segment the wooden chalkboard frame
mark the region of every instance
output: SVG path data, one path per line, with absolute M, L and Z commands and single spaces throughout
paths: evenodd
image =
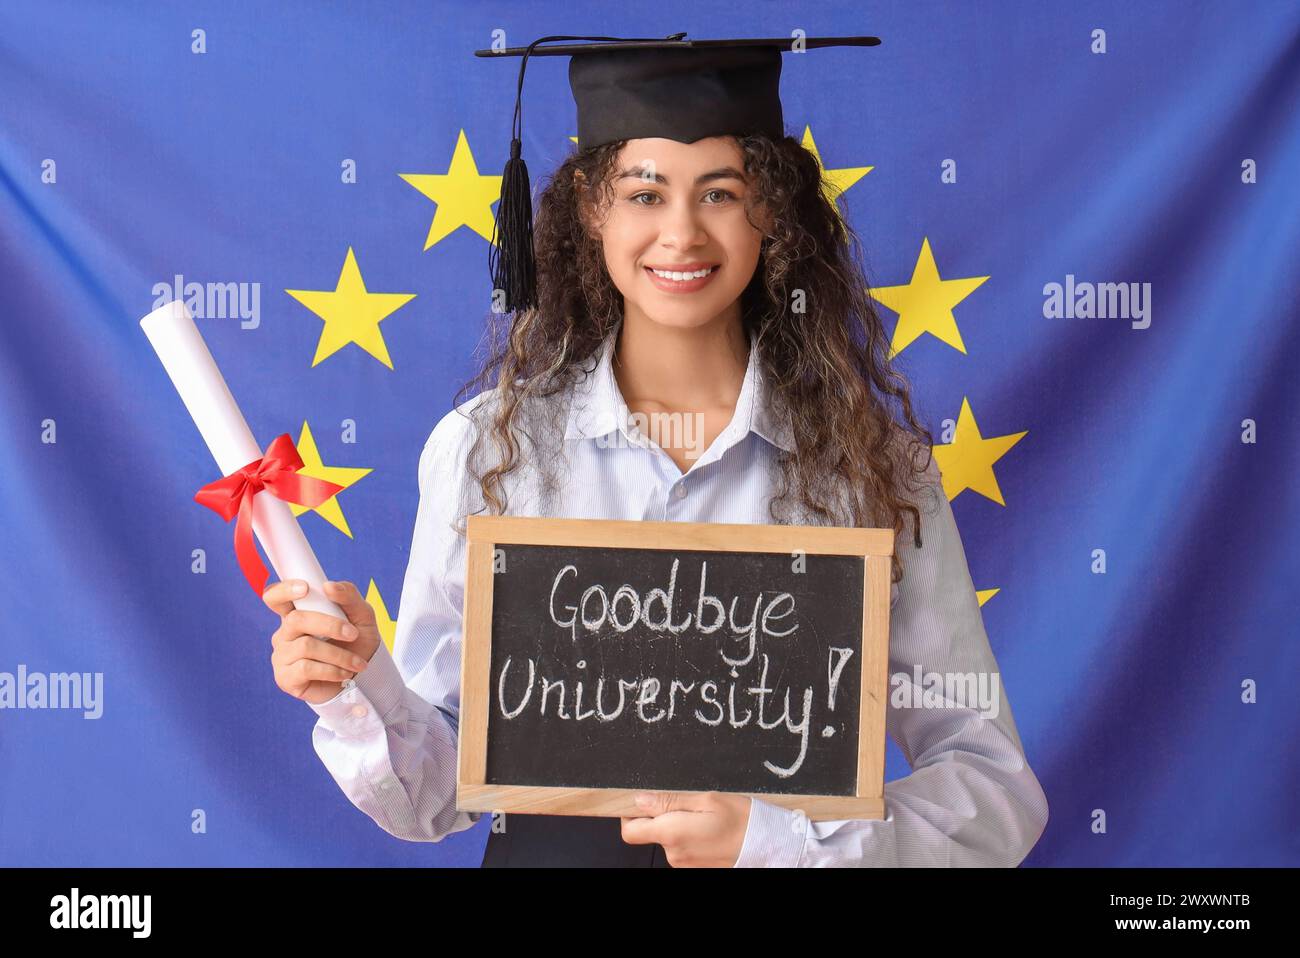
M 802 810 L 811 820 L 884 819 L 883 790 L 891 567 L 894 532 L 884 529 L 809 526 L 572 519 L 496 516 L 467 517 L 467 567 L 463 614 L 463 635 L 456 808 L 469 811 L 610 817 L 639 816 L 633 795 L 654 789 L 529 786 L 486 783 L 495 548 L 499 545 L 527 545 L 771 553 L 801 550 L 807 555 L 860 556 L 864 558 L 862 654 L 856 795 L 744 793 L 782 807 Z

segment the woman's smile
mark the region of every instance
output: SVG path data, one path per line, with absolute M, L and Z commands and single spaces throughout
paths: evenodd
M 667 292 L 676 293 L 690 293 L 701 289 L 711 282 L 720 269 L 719 265 L 692 270 L 657 270 L 648 266 L 643 268 L 645 273 L 656 287 Z M 698 275 L 705 269 L 709 271 L 703 275 Z

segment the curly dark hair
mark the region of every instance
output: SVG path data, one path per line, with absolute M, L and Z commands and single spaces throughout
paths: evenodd
M 916 547 L 922 545 L 916 478 L 928 469 L 933 439 L 914 414 L 907 379 L 890 363 L 890 346 L 865 280 L 860 240 L 825 194 L 819 161 L 793 137 L 735 136 L 751 186 L 745 202 L 751 224 L 761 203 L 770 215 L 755 274 L 741 296 L 743 331 L 755 339 L 773 407 L 789 416 L 796 452 L 779 451 L 780 485 L 769 506 L 774 522 L 787 522 L 783 508 L 793 498 L 810 524 L 890 528 L 899 536 L 909 513 Z M 492 312 L 486 328 L 487 355 L 476 375 L 459 389 L 454 402 L 495 387 L 495 402 L 479 407 L 485 428 L 477 429 L 470 460 L 479 462 L 483 443 L 491 438 L 500 455 L 486 468 L 471 467 L 485 506 L 500 515 L 508 508 L 503 479 L 521 464 L 521 440 L 527 438 L 542 460 L 549 458 L 527 427 L 524 406 L 544 408 L 557 416 L 564 404 L 546 401 L 570 388 L 575 376 L 622 318 L 623 298 L 606 271 L 602 244 L 583 211 L 599 210 L 614 192 L 609 174 L 626 140 L 572 153 L 549 177 L 540 194 L 534 235 L 537 276 L 537 306 L 512 313 Z M 901 582 L 902 565 L 895 548 L 890 581 Z

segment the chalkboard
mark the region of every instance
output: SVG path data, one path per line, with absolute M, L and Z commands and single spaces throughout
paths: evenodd
M 816 527 L 474 517 L 469 519 L 462 672 L 458 807 L 467 810 L 615 816 L 636 814 L 630 797 L 640 790 L 723 791 L 755 795 L 820 818 L 883 818 L 884 713 L 891 531 Z

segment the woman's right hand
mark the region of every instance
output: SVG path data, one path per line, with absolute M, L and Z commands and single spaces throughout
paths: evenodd
M 348 617 L 348 622 L 325 613 L 294 609 L 293 601 L 307 593 L 306 583 L 298 579 L 274 583 L 263 593 L 263 600 L 281 619 L 280 627 L 272 634 L 273 653 L 271 657 L 276 683 L 286 693 L 312 704 L 324 703 L 338 695 L 345 680 L 364 670 L 380 642 L 374 611 L 351 582 L 327 582 L 323 591 Z

